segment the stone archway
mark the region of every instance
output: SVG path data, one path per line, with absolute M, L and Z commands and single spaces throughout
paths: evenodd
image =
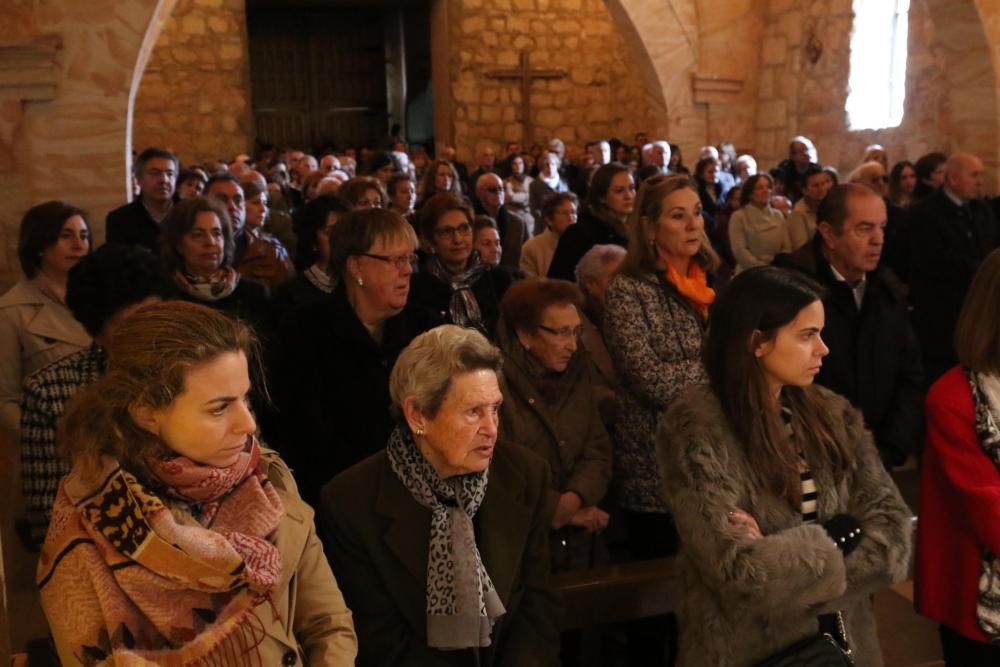
M 4 251 L 0 257 L 0 285 L 10 285 L 19 273 L 15 250 L 19 219 L 29 206 L 51 199 L 64 199 L 89 210 L 98 241 L 103 238 L 103 222 L 106 212 L 122 203 L 129 194 L 131 116 L 135 93 L 150 51 L 177 0 L 122 0 L 112 3 L 82 3 L 71 0 L 52 0 L 0 10 L 4 47 L 0 52 L 0 173 L 0 235 Z
M 702 144 L 706 133 L 705 116 L 696 110 L 692 96 L 691 75 L 696 69 L 699 55 L 699 39 L 698 14 L 695 0 L 666 0 L 671 11 L 665 11 L 663 5 L 642 0 L 605 0 L 609 14 L 628 45 L 641 77 L 651 95 L 654 107 L 662 113 L 662 125 L 649 129 L 657 134 L 650 135 L 668 136 L 672 142 L 687 146 L 697 146 Z

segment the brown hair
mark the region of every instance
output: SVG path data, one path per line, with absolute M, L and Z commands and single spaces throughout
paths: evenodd
M 749 463 L 760 484 L 787 501 L 795 509 L 801 504 L 801 482 L 796 449 L 789 439 L 780 411 L 770 394 L 763 368 L 755 353 L 757 346 L 774 340 L 781 328 L 793 321 L 800 311 L 823 297 L 822 287 L 800 272 L 765 266 L 741 272 L 721 293 L 713 307 L 703 347 L 703 361 L 712 391 L 719 401 L 733 434 L 745 447 Z M 824 413 L 817 397 L 818 388 L 811 386 L 785 386 L 781 391 L 781 399 L 791 409 L 793 427 L 798 435 L 816 444 L 825 455 L 824 460 L 812 464 L 825 466 L 839 483 L 849 464 L 845 444 L 834 440 L 830 415 Z
M 213 198 L 201 196 L 183 200 L 173 205 L 162 223 L 160 242 L 160 258 L 168 276 L 173 276 L 176 270 L 184 268 L 184 261 L 177 249 L 183 236 L 193 228 L 199 213 L 206 212 L 214 213 L 220 221 L 224 239 L 222 266 L 231 266 L 234 260 L 235 248 L 231 221 L 227 211 L 222 204 Z
M 264 379 L 259 364 L 259 343 L 251 330 L 236 319 L 217 310 L 192 302 L 168 301 L 144 306 L 111 329 L 107 340 L 108 364 L 106 373 L 93 384 L 79 391 L 69 404 L 59 427 L 59 442 L 70 450 L 75 461 L 79 461 L 91 473 L 97 470 L 100 457 L 109 456 L 117 459 L 124 468 L 150 481 L 146 458 L 168 453 L 156 436 L 137 425 L 129 411 L 134 407 L 165 408 L 185 391 L 185 380 L 190 369 L 228 352 L 242 352 L 247 358 L 256 380 Z
M 436 175 L 440 166 L 444 165 L 451 171 L 452 179 L 452 186 L 448 193 L 458 196 L 462 196 L 462 189 L 459 177 L 457 171 L 452 163 L 446 160 L 438 159 L 432 162 L 425 170 L 418 187 L 418 196 L 421 201 L 426 200 L 435 195 L 440 193 L 436 188 Z
M 981 264 L 973 279 L 964 301 L 956 327 L 955 344 L 958 359 L 963 366 L 977 372 L 991 374 L 1000 374 L 1000 309 L 996 308 L 1000 300 L 1000 250 L 993 250 Z
M 654 176 L 645 181 L 639 192 L 635 206 L 628 221 L 629 243 L 626 256 L 621 266 L 621 273 L 635 277 L 657 272 L 659 266 L 659 260 L 652 238 L 648 237 L 645 221 L 657 225 L 663 211 L 663 203 L 667 196 L 682 189 L 689 189 L 697 193 L 695 186 L 687 175 L 671 175 L 669 176 Z M 704 230 L 701 231 L 701 245 L 694 259 L 707 271 L 714 271 L 721 263 Z
M 63 227 L 70 217 L 78 214 L 83 220 L 88 230 L 88 253 L 93 247 L 90 224 L 83 210 L 71 204 L 60 201 L 51 201 L 35 206 L 28 210 L 20 222 L 17 251 L 23 274 L 28 278 L 34 277 L 41 268 L 41 256 L 44 250 L 57 243 Z
M 368 252 L 380 238 L 389 244 L 401 239 L 409 240 L 417 247 L 417 238 L 412 226 L 400 215 L 386 209 L 370 208 L 352 210 L 342 216 L 329 234 L 330 252 L 330 263 L 328 271 L 331 275 L 343 281 L 348 258 Z
M 512 330 L 519 330 L 531 333 L 538 332 L 545 310 L 551 306 L 559 304 L 571 304 L 581 310 L 583 303 L 583 298 L 579 288 L 574 283 L 564 280 L 541 278 L 528 278 L 517 282 L 506 291 L 500 305 L 503 321 Z
M 462 197 L 449 193 L 443 192 L 434 195 L 423 204 L 418 213 L 417 229 L 422 239 L 432 244 L 434 239 L 434 230 L 439 219 L 449 211 L 458 210 L 463 212 L 469 224 L 473 225 L 475 216 L 471 207 Z
M 336 194 L 356 206 L 359 199 L 369 190 L 377 190 L 380 202 L 380 207 L 385 208 L 387 204 L 388 198 L 386 191 L 381 182 L 376 178 L 369 176 L 357 176 L 344 182 Z
M 579 199 L 576 194 L 569 192 L 556 192 L 548 195 L 543 199 L 540 210 L 543 220 L 547 223 L 554 215 L 556 210 L 566 201 L 572 202 L 574 206 L 579 207 Z

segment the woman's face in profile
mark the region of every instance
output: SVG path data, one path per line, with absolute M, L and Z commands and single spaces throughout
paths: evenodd
M 197 212 L 194 224 L 181 238 L 178 251 L 182 258 L 187 272 L 194 275 L 206 277 L 218 270 L 221 265 L 224 254 L 225 240 L 221 222 L 216 214 L 210 211 Z
M 491 227 L 485 227 L 476 234 L 474 244 L 482 262 L 494 266 L 499 265 L 502 253 L 501 242 L 498 231 Z
M 442 478 L 483 471 L 489 466 L 498 434 L 499 412 L 502 396 L 495 372 L 488 368 L 460 373 L 452 377 L 450 386 L 441 407 L 433 418 L 424 418 L 421 428 L 426 434 L 418 441 L 421 452 Z
M 780 328 L 773 339 L 757 346 L 754 352 L 760 363 L 770 389 L 776 395 L 783 386 L 794 386 L 803 387 L 811 384 L 822 367 L 822 359 L 829 352 L 820 335 L 825 323 L 825 316 L 822 301 L 816 300 L 801 310 L 791 322 Z
M 565 371 L 577 349 L 579 336 L 581 331 L 581 319 L 575 305 L 571 303 L 557 303 L 549 306 L 542 312 L 540 326 L 534 333 L 518 331 L 517 335 L 533 357 L 547 370 L 555 372 Z
M 202 464 L 218 467 L 226 467 L 235 463 L 256 429 L 256 423 L 248 402 L 250 387 L 247 358 L 242 351 L 227 352 L 194 366 L 187 371 L 182 392 L 168 406 L 161 408 L 137 408 L 133 416 L 139 426 L 158 436 L 162 444 L 172 452 Z

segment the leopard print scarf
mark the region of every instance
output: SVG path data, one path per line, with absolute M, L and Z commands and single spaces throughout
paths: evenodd
M 427 570 L 426 595 L 427 633 L 428 646 L 443 649 L 456 649 L 490 646 L 493 622 L 506 612 L 482 563 L 476 543 L 472 520 L 484 498 L 488 480 L 488 470 L 480 472 L 442 479 L 420 452 L 407 426 L 398 426 L 391 435 L 387 447 L 388 460 L 395 475 L 418 503 L 431 511 L 430 541 Z
M 975 407 L 976 431 L 982 448 L 994 464 L 1000 469 L 1000 397 L 1000 378 L 966 370 Z M 980 628 L 988 635 L 994 643 L 1000 642 L 1000 560 L 997 555 L 984 548 L 978 589 L 977 610 L 977 620 Z

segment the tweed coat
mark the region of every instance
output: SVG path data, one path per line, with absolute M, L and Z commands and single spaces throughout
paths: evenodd
M 533 454 L 511 443 L 498 441 L 492 462 L 485 497 L 474 520 L 476 539 L 482 560 L 506 611 L 493 628 L 491 646 L 484 649 L 446 651 L 428 648 L 426 634 L 426 586 L 431 512 L 416 502 L 391 469 L 384 450 L 344 472 L 323 488 L 318 516 L 329 558 L 353 613 L 359 640 L 358 667 L 397 665 L 428 667 L 539 667 L 558 664 L 559 635 L 558 630 L 560 603 L 548 584 L 549 563 L 548 530 L 550 517 L 547 500 L 551 482 L 545 464 Z
M 604 322 L 605 341 L 618 373 L 617 415 L 613 431 L 615 492 L 621 506 L 631 511 L 667 513 L 656 465 L 654 439 L 660 416 L 686 386 L 707 381 L 700 355 L 704 323 L 672 285 L 651 274 L 640 279 L 622 275 L 614 276 L 610 281 L 606 299 Z
M 679 609 L 680 647 L 678 666 L 748 667 L 818 630 L 817 614 L 843 611 L 857 667 L 877 667 L 882 665 L 870 595 L 876 590 L 907 577 L 911 544 L 910 513 L 884 468 L 860 413 L 841 397 L 822 387 L 816 387 L 821 412 L 830 415 L 834 439 L 847 448 L 849 468 L 838 483 L 820 451 L 805 441 L 803 449 L 818 490 L 818 523 L 803 524 L 801 511 L 759 484 L 740 441 L 735 437 L 716 397 L 706 385 L 691 387 L 669 410 L 657 438 L 657 455 L 668 501 L 681 537 L 680 565 L 684 590 Z M 859 546 L 845 558 L 820 524 L 839 513 L 857 517 L 864 530 Z M 737 508 L 754 516 L 764 537 L 755 541 L 741 538 L 728 527 L 728 512 Z

